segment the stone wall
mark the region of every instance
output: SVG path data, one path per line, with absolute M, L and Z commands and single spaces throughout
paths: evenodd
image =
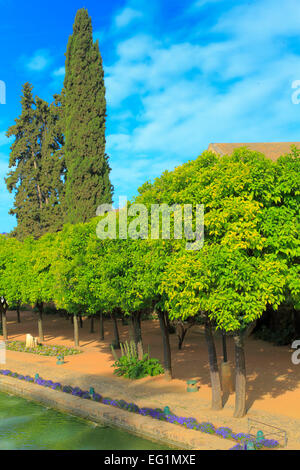
M 190 430 L 165 422 L 161 422 L 153 419 L 111 407 L 111 406 L 87 400 L 59 391 L 41 387 L 35 384 L 22 381 L 14 378 L 0 376 L 0 391 L 16 395 L 55 409 L 102 425 L 106 425 L 124 430 L 143 438 L 165 444 L 170 447 L 195 450 L 200 449 L 227 449 L 233 445 L 233 443 L 214 436 L 206 435 L 198 431 Z

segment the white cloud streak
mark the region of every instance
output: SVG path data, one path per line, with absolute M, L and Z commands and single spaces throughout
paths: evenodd
M 126 7 L 120 12 L 115 16 L 115 26 L 118 28 L 122 28 L 126 27 L 136 19 L 142 17 L 142 13 L 141 12 L 129 7 Z
M 285 46 L 285 41 L 277 41 L 278 37 L 288 37 L 297 33 L 300 20 L 300 4 L 293 0 L 288 0 L 283 4 L 277 1 L 261 0 L 226 11 L 211 28 L 211 33 L 226 34 L 225 39 L 206 42 L 194 41 L 170 44 L 170 36 L 167 43 L 148 34 L 137 34 L 119 43 L 116 49 L 118 59 L 105 70 L 108 102 L 111 114 L 126 112 L 125 103 L 135 103 L 135 119 L 128 124 L 125 118 L 119 122 L 120 130 L 108 135 L 108 152 L 119 164 L 113 166 L 112 178 L 121 185 L 122 177 L 140 181 L 144 175 L 144 181 L 155 172 L 195 157 L 212 142 L 222 141 L 227 142 L 298 140 L 298 127 L 300 108 L 291 103 L 292 81 L 300 78 L 300 60 L 298 55 Z

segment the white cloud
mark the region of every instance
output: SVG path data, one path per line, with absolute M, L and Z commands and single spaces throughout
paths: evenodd
M 142 182 L 150 176 L 157 175 L 166 168 L 195 157 L 205 149 L 210 142 L 235 142 L 299 140 L 298 129 L 300 107 L 291 103 L 292 81 L 300 78 L 300 60 L 298 55 L 287 48 L 284 41 L 277 42 L 278 33 L 288 37 L 296 32 L 300 21 L 293 18 L 292 8 L 297 6 L 296 18 L 300 9 L 293 0 L 287 1 L 288 19 L 284 16 L 282 3 L 261 0 L 245 7 L 235 7 L 220 17 L 217 24 L 211 28 L 211 32 L 226 33 L 222 40 L 179 42 L 164 41 L 145 34 L 133 36 L 119 43 L 116 49 L 119 58 L 106 69 L 106 80 L 108 103 L 112 113 L 118 112 L 120 119 L 119 129 L 107 135 L 108 152 L 120 165 L 113 165 L 112 177 L 121 188 L 125 183 L 121 180 Z M 135 122 L 128 127 L 121 117 L 125 102 L 129 106 L 134 102 Z M 280 17 L 287 24 L 276 27 Z M 258 36 L 254 33 L 257 24 Z
M 115 24 L 117 28 L 122 28 L 127 26 L 134 20 L 141 17 L 142 13 L 141 12 L 136 10 L 129 7 L 125 7 L 120 13 L 115 16 Z
M 236 35 L 240 40 L 245 40 L 251 48 L 251 44 L 262 40 L 273 39 L 281 35 L 285 35 L 290 36 L 299 34 L 300 12 L 300 4 L 298 0 L 286 0 L 283 2 L 280 0 L 255 0 L 257 1 L 247 3 L 237 6 L 223 14 L 218 21 L 215 27 L 215 31 L 221 32 L 225 32 Z
M 39 50 L 37 50 L 31 57 L 27 57 L 27 58 L 23 57 L 22 59 L 28 69 L 32 71 L 42 71 L 48 67 L 51 64 L 52 60 L 48 51 L 43 49 Z
M 53 71 L 52 75 L 55 77 L 61 77 L 65 75 L 65 67 L 61 67 Z

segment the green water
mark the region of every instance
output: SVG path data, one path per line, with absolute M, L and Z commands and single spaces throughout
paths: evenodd
M 21 398 L 0 393 L 0 450 L 22 450 L 26 449 L 41 450 L 119 450 L 145 450 L 168 449 L 166 446 L 154 443 L 134 436 L 125 432 L 107 427 L 102 427 L 91 424 L 85 421 L 51 409 L 49 409 Z

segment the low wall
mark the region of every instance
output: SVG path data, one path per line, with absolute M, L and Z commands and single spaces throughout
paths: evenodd
M 224 449 L 232 447 L 233 443 L 214 436 L 205 435 L 201 432 L 187 429 L 161 421 L 154 420 L 150 417 L 146 417 L 96 402 L 83 399 L 63 392 L 42 387 L 38 385 L 13 378 L 5 376 L 0 376 L 0 391 L 10 393 L 69 414 L 100 424 L 118 428 L 136 435 L 140 437 L 179 449 L 189 449 L 193 450 L 206 449 Z

